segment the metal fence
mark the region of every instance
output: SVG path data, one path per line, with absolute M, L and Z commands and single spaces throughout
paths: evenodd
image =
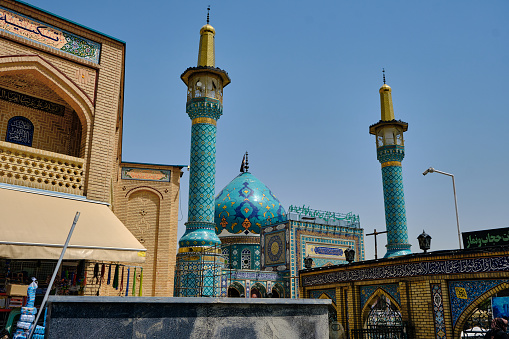
M 373 327 L 362 329 L 353 329 L 351 333 L 352 333 L 352 339 L 411 339 L 415 338 L 414 332 L 411 328 L 404 326 L 373 326 Z

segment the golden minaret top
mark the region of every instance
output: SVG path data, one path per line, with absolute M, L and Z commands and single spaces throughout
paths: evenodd
M 210 7 L 209 5 L 207 16 L 207 24 L 203 26 L 200 30 L 200 39 L 198 61 L 198 66 L 204 66 L 215 67 L 215 53 L 214 42 L 215 30 L 209 23 L 209 15 Z
M 390 121 L 395 120 L 391 91 L 391 87 L 386 84 L 385 84 L 380 88 L 379 93 L 380 93 L 381 111 L 381 120 L 384 121 Z
M 381 121 L 390 121 L 395 120 L 394 112 L 393 107 L 391 91 L 391 87 L 386 84 L 385 73 L 385 69 L 383 69 L 383 85 L 379 91 L 380 95 L 381 107 Z

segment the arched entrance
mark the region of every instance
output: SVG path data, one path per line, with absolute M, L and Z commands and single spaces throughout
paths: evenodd
M 402 315 L 396 302 L 382 290 L 380 288 L 373 296 L 370 302 L 367 302 L 363 312 L 363 322 L 364 324 L 362 329 L 353 329 L 352 332 L 354 336 L 358 336 L 364 338 L 388 338 L 401 339 L 406 338 L 408 330 L 402 320 Z
M 238 298 L 239 297 L 243 297 L 244 295 L 244 288 L 240 283 L 236 282 L 235 282 L 231 284 L 228 289 L 228 297 Z
M 508 284 L 501 284 L 506 288 L 497 292 L 497 288 L 491 289 L 486 293 L 477 299 L 479 300 L 466 309 L 459 321 L 461 330 L 460 334 L 460 338 L 484 338 L 485 333 L 490 329 L 490 324 L 493 319 L 492 298 L 495 297 L 509 297 L 509 291 Z
M 233 287 L 229 287 L 228 290 L 228 297 L 237 298 L 239 298 L 240 297 L 240 293 L 237 289 Z
M 251 298 L 262 298 L 262 296 L 260 292 L 257 288 L 252 288 L 251 291 Z
M 257 283 L 253 285 L 251 289 L 250 296 L 252 298 L 265 298 L 266 296 L 266 291 L 265 287 L 261 284 L 259 283 Z
M 283 287 L 279 284 L 275 284 L 272 288 L 272 297 L 275 298 L 284 298 L 284 291 Z

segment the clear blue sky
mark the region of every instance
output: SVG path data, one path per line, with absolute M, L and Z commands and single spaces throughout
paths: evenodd
M 406 153 L 403 169 L 409 236 L 413 251 L 419 251 L 416 237 L 424 230 L 433 237 L 432 250 L 458 248 L 451 178 L 439 174 L 421 175 L 429 166 L 455 174 L 461 229 L 467 231 L 509 226 L 508 132 L 509 118 L 509 1 L 201 1 L 146 1 L 90 0 L 81 3 L 65 0 L 26 0 L 32 4 L 127 42 L 123 160 L 167 164 L 188 164 L 191 123 L 185 112 L 186 88 L 179 77 L 187 67 L 196 65 L 200 27 L 205 23 L 207 5 L 211 5 L 211 23 L 216 29 L 216 66 L 227 70 L 233 82 L 224 90 L 224 114 L 218 123 L 216 192 L 237 175 L 243 153 L 249 151 L 251 172 L 270 187 L 284 205 L 306 205 L 316 209 L 358 213 L 366 233 L 385 229 L 383 197 L 380 165 L 376 159 L 375 139 L 368 132 L 368 127 L 380 119 L 379 88 L 382 84 L 381 70 L 385 66 L 388 84 L 392 87 L 396 118 L 410 123 L 405 137 Z M 182 185 L 179 237 L 183 234 L 187 213 L 188 172 L 184 173 Z M 373 259 L 373 238 L 366 237 L 366 259 Z M 385 235 L 379 238 L 379 255 L 385 254 Z

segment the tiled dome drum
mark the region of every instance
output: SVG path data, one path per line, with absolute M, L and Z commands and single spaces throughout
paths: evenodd
M 239 175 L 228 184 L 218 195 L 215 200 L 215 215 L 216 233 L 220 236 L 243 235 L 260 235 L 261 226 L 287 221 L 286 213 L 283 207 L 279 201 L 273 194 L 268 187 L 249 172 L 244 172 Z

